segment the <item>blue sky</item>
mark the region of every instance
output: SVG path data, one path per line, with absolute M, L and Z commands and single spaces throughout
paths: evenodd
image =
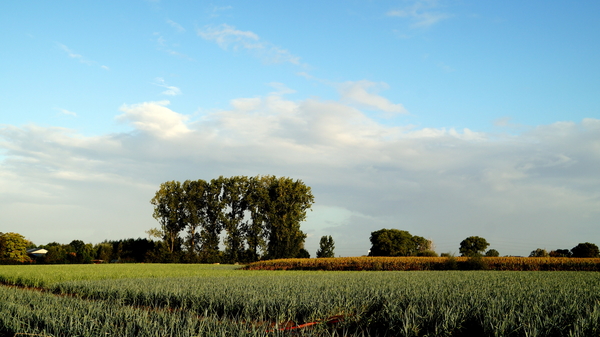
M 157 226 L 148 202 L 160 183 L 168 180 L 207 179 L 223 176 L 270 174 L 299 178 L 312 187 L 317 201 L 303 228 L 308 234 L 307 247 L 314 255 L 320 235 L 333 235 L 339 256 L 362 255 L 369 249 L 369 232 L 383 228 L 398 228 L 434 240 L 438 252 L 457 251 L 460 241 L 471 234 L 485 237 L 503 255 L 525 255 L 537 248 L 570 248 L 586 240 L 600 244 L 600 174 L 594 169 L 600 162 L 600 24 L 597 19 L 600 7 L 596 1 L 431 1 L 257 2 L 235 1 L 129 1 L 125 2 L 25 1 L 0 3 L 0 25 L 5 46 L 0 54 L 1 93 L 0 132 L 0 232 L 17 231 L 37 243 L 78 239 L 88 242 L 143 236 L 146 229 Z

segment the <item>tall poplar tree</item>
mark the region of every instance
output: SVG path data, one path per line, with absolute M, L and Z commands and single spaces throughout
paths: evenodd
M 186 222 L 186 217 L 183 205 L 183 190 L 180 182 L 174 181 L 162 183 L 151 202 L 154 206 L 154 210 L 153 217 L 160 223 L 163 235 L 163 239 L 167 245 L 169 251 L 171 254 L 180 249 L 180 240 L 179 233 L 185 228 Z
M 222 199 L 225 207 L 225 213 L 222 219 L 224 228 L 226 232 L 226 236 L 224 240 L 225 248 L 225 257 L 230 262 L 239 262 L 244 258 L 245 244 L 244 246 L 243 226 L 242 226 L 246 212 L 248 208 L 249 178 L 242 176 L 237 176 L 226 179 L 224 178 Z
M 266 176 L 262 178 L 263 187 L 267 188 L 268 192 L 268 199 L 263 201 L 263 210 L 265 218 L 265 229 L 268 236 L 267 252 L 266 256 L 268 259 L 289 258 L 297 257 L 303 247 L 306 236 L 300 229 L 300 222 L 306 219 L 306 211 L 310 209 L 314 200 L 310 187 L 306 186 L 302 181 L 284 177 L 278 178 L 274 176 Z
M 224 203 L 222 199 L 222 190 L 225 179 L 222 176 L 207 183 L 204 195 L 205 208 L 204 217 L 201 222 L 201 226 L 202 230 L 200 234 L 200 257 L 202 261 L 212 263 L 221 261 L 219 249 L 220 238 L 220 234 L 223 228 L 222 222 L 224 207 Z

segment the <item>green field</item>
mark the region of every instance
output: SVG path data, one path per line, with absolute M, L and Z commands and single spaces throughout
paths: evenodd
M 0 266 L 0 279 L 5 284 L 17 284 L 22 287 L 0 286 L 0 335 L 5 336 L 24 336 L 29 333 L 44 336 L 285 336 L 289 334 L 307 336 L 600 336 L 600 274 L 595 272 L 504 272 L 492 271 L 336 272 L 314 271 L 256 271 L 236 270 L 237 266 L 217 265 L 192 265 L 120 264 L 116 265 L 80 265 Z M 296 328 L 299 324 L 318 323 L 305 328 Z

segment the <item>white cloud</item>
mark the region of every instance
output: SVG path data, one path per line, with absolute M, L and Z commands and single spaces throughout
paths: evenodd
M 424 28 L 429 27 L 443 20 L 450 18 L 452 15 L 434 10 L 440 7 L 437 0 L 417 0 L 412 5 L 401 9 L 390 10 L 387 14 L 388 16 L 392 16 L 411 19 L 412 23 L 411 28 Z
M 168 89 L 162 92 L 163 95 L 174 96 L 181 95 L 181 91 L 178 87 L 172 86 L 167 85 L 164 80 L 163 78 L 157 77 L 154 83 L 152 84 Z
M 67 129 L 32 126 L 1 128 L 0 135 L 4 158 L 0 163 L 0 183 L 3 187 L 0 206 L 0 222 L 17 226 L 24 235 L 38 243 L 79 239 L 91 242 L 144 235 L 143 231 L 155 226 L 149 201 L 160 183 L 168 180 L 209 179 L 220 176 L 270 174 L 299 178 L 312 187 L 318 205 L 303 228 L 311 233 L 306 247 L 314 252 L 320 235 L 333 235 L 337 250 L 344 255 L 362 255 L 369 249 L 369 232 L 383 228 L 399 228 L 434 240 L 439 251 L 456 251 L 461 240 L 470 235 L 482 235 L 502 254 L 526 254 L 541 245 L 549 249 L 570 248 L 600 234 L 597 224 L 600 219 L 600 120 L 591 118 L 578 122 L 561 122 L 537 127 L 519 135 L 490 135 L 469 130 L 397 127 L 380 124 L 356 108 L 340 102 L 311 99 L 292 101 L 273 93 L 266 96 L 231 100 L 231 109 L 206 114 L 193 121 L 186 116 L 167 108 L 168 101 L 123 105 L 118 119 L 131 124 L 138 131 L 86 137 Z
M 182 33 L 186 31 L 186 29 L 182 26 L 176 22 L 173 21 L 169 19 L 165 22 L 167 23 L 172 27 L 176 29 L 179 33 Z
M 227 50 L 230 48 L 236 51 L 242 49 L 247 50 L 266 63 L 290 63 L 300 65 L 300 58 L 292 54 L 288 51 L 272 44 L 266 41 L 260 39 L 258 35 L 250 31 L 241 31 L 232 26 L 225 24 L 217 26 L 208 26 L 203 29 L 198 29 L 197 34 L 206 40 L 213 41 L 217 43 L 222 49 Z
M 59 107 L 58 111 L 59 110 L 61 114 L 70 116 L 77 117 L 77 113 L 64 109 L 60 109 Z
M 377 89 L 387 89 L 387 85 L 384 83 L 376 83 L 364 80 L 354 82 L 350 81 L 338 85 L 338 89 L 342 97 L 343 102 L 356 105 L 363 108 L 378 110 L 389 113 L 407 113 L 406 109 L 400 104 L 394 104 L 385 98 L 369 91 L 377 91 Z
M 71 58 L 76 59 L 81 63 L 91 66 L 93 65 L 97 65 L 97 62 L 88 59 L 84 57 L 80 54 L 78 54 L 73 51 L 65 45 L 63 44 L 57 43 L 57 46 L 65 52 Z M 106 70 L 109 70 L 108 66 L 103 65 L 99 67 Z
M 125 113 L 116 117 L 118 120 L 131 122 L 137 130 L 147 132 L 159 138 L 171 138 L 181 136 L 190 132 L 185 123 L 188 119 L 188 117 L 177 113 L 165 107 L 171 102 L 167 101 L 161 101 L 159 102 L 147 102 L 138 104 L 121 106 L 119 109 Z

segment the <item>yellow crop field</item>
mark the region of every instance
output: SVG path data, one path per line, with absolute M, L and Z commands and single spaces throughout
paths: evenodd
M 390 271 L 432 270 L 480 270 L 531 271 L 600 271 L 600 258 L 556 258 L 552 257 L 544 258 L 514 257 L 484 257 L 478 258 L 456 257 L 344 257 L 342 258 L 295 259 L 286 259 L 261 261 L 248 265 L 245 269 L 254 270 L 337 270 L 355 271 L 359 270 Z

